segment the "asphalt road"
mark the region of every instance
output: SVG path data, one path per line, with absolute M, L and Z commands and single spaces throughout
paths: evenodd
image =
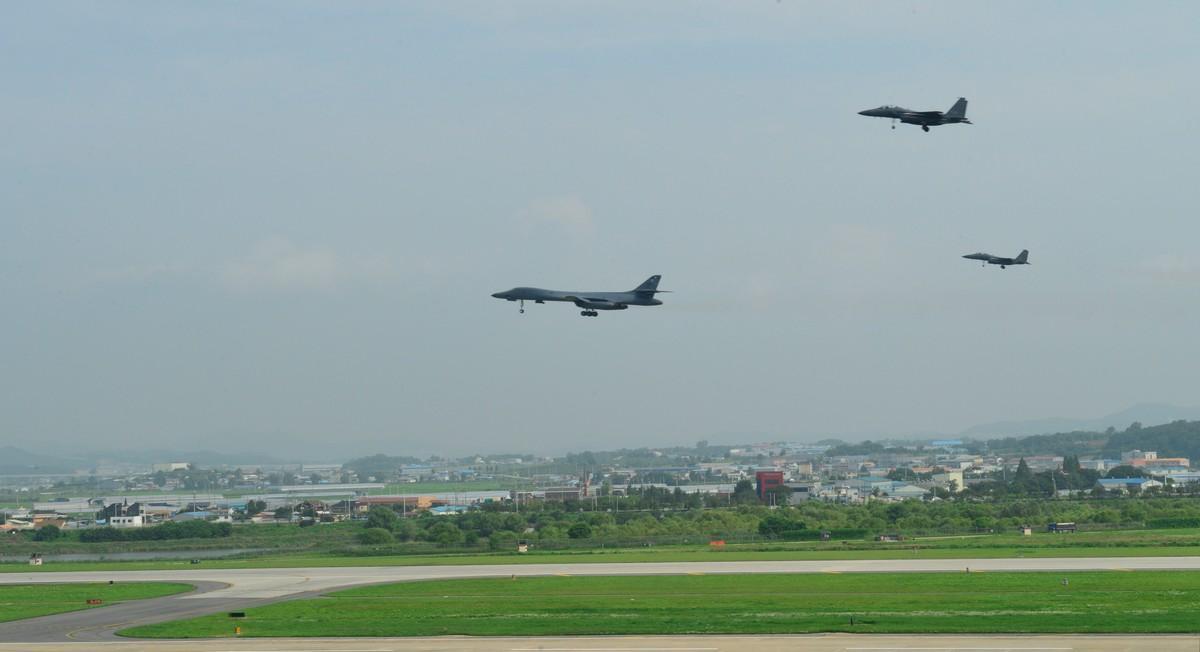
M 191 593 L 0 624 L 0 642 L 112 641 L 116 630 L 138 625 L 226 611 L 233 611 L 276 601 L 314 596 L 332 589 L 379 583 L 440 579 L 521 576 L 671 575 L 694 574 L 915 572 L 1077 571 L 1098 570 L 1200 570 L 1199 557 L 1112 557 L 1090 558 L 790 561 L 537 564 L 503 565 L 352 567 L 170 570 L 166 571 L 115 571 L 0 573 L 0 584 L 163 581 L 193 583 L 199 588 Z
M 106 652 L 520 652 L 952 652 L 1133 652 L 1198 652 L 1200 639 L 1194 636 L 953 636 L 825 634 L 794 636 L 711 636 L 534 638 L 477 638 L 455 637 L 430 638 L 304 639 L 257 639 L 186 641 L 118 641 L 93 648 L 88 644 L 71 643 L 15 644 L 0 643 L 0 652 L 81 652 L 87 649 L 100 649 Z

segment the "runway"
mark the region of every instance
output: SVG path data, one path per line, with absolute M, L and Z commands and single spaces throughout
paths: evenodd
M 305 639 L 254 639 L 186 641 L 116 641 L 109 643 L 0 644 L 0 652 L 79 652 L 96 649 L 112 652 L 545 652 L 1134 652 L 1196 652 L 1200 647 L 1200 638 L 1193 636 L 960 636 L 823 634 L 790 636 L 713 636 L 530 638 L 478 638 L 456 637 L 429 638 Z
M 229 569 L 0 573 L 0 584 L 103 582 L 182 582 L 197 585 L 196 592 L 0 624 L 0 641 L 23 643 L 81 641 L 112 641 L 116 630 L 137 625 L 241 609 L 283 600 L 312 597 L 334 589 L 381 583 L 443 579 L 499 577 L 785 573 L 954 572 L 985 572 L 1028 571 L 1062 572 L 1079 571 L 1200 570 L 1199 557 L 1126 557 L 1003 559 L 953 559 L 702 562 L 533 564 Z
M 782 573 L 940 572 L 1065 571 L 1114 570 L 1200 570 L 1200 556 L 1190 557 L 1137 557 L 957 559 L 689 562 L 529 564 L 286 568 L 166 570 L 158 571 L 111 571 L 11 573 L 0 573 L 0 584 L 130 581 L 217 582 L 228 586 L 208 592 L 183 596 L 185 600 L 285 598 L 296 594 L 377 583 L 424 580 L 513 576 L 522 577 L 565 575 L 581 576 Z

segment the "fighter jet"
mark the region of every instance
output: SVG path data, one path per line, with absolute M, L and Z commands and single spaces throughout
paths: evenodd
M 982 261 L 985 267 L 987 264 L 998 265 L 1003 269 L 1011 265 L 1026 265 L 1030 264 L 1028 261 L 1029 250 L 1024 250 L 1014 258 L 999 257 L 984 253 L 976 253 L 964 255 L 963 258 Z
M 661 275 L 654 275 L 632 290 L 625 292 L 576 292 L 551 290 L 529 287 L 519 287 L 506 291 L 494 293 L 491 297 L 520 302 L 520 313 L 525 313 L 524 302 L 528 300 L 540 304 L 547 301 L 570 302 L 583 309 L 580 314 L 586 317 L 597 317 L 599 310 L 624 310 L 631 306 L 655 306 L 663 303 L 653 295 L 670 291 L 657 290 Z
M 920 125 L 923 131 L 928 132 L 930 126 L 959 123 L 972 124 L 966 117 L 967 100 L 960 97 L 949 110 L 944 113 L 940 111 L 913 111 L 902 107 L 886 105 L 877 108 L 860 111 L 859 114 L 870 117 L 881 117 L 893 119 L 892 129 L 895 129 L 895 121 L 909 124 Z

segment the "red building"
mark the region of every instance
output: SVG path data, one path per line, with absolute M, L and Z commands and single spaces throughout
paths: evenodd
M 780 486 L 784 483 L 784 473 L 781 471 L 758 471 L 756 474 L 756 492 L 760 500 L 766 501 L 767 494 L 772 490 Z

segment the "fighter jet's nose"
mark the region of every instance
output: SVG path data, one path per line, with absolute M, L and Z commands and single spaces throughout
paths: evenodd
M 869 110 L 864 110 L 857 113 L 860 115 L 867 116 L 870 114 Z
M 503 294 L 505 294 L 502 292 L 499 292 L 491 294 L 491 297 L 496 298 L 504 298 Z

